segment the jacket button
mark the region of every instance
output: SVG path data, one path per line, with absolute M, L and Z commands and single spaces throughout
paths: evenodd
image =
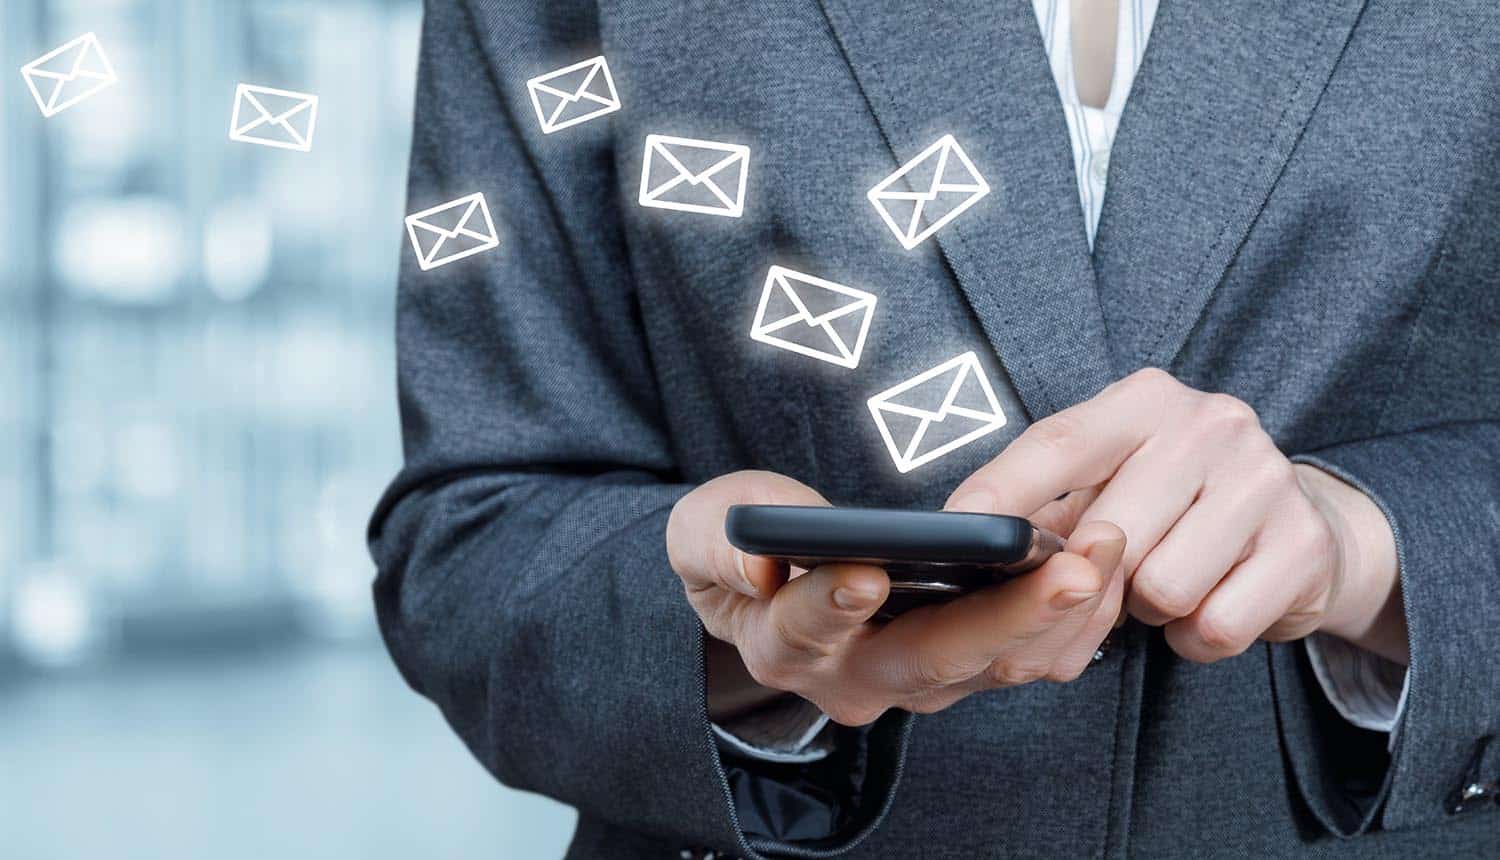
M 1490 782 L 1473 781 L 1464 784 L 1457 794 L 1450 802 L 1448 810 L 1450 814 L 1462 813 L 1476 808 L 1483 802 L 1492 799 L 1500 804 L 1500 783 Z
M 1472 810 L 1488 800 L 1500 803 L 1500 780 L 1485 779 L 1484 774 L 1485 753 L 1493 740 L 1493 736 L 1485 736 L 1476 741 L 1463 779 L 1447 798 L 1447 810 L 1449 814 L 1456 814 Z
M 1102 662 L 1112 646 L 1112 637 L 1106 637 L 1100 644 L 1092 656 L 1091 662 L 1096 664 Z

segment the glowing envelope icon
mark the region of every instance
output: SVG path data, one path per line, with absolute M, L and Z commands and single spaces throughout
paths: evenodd
M 484 196 L 480 191 L 407 216 L 405 222 L 420 268 L 426 271 L 495 248 L 500 244 Z
M 543 132 L 549 134 L 620 110 L 621 106 L 606 59 L 600 56 L 528 80 L 528 89 Z
M 912 250 L 989 194 L 991 189 L 962 148 L 951 135 L 945 135 L 868 192 L 868 197 L 883 220 L 907 250 Z
M 72 40 L 23 66 L 20 71 L 44 118 L 49 118 L 116 83 L 118 79 L 95 34 L 90 32 Z
M 743 216 L 750 152 L 747 146 L 652 134 L 647 137 L 639 200 L 641 206 L 738 218 Z
M 851 369 L 857 367 L 877 301 L 874 294 L 801 273 L 779 266 L 773 266 L 767 277 L 751 333 L 752 339 L 796 353 Z
M 318 96 L 310 94 L 240 83 L 237 87 L 228 137 L 234 141 L 306 152 L 311 150 L 316 120 Z
M 941 364 L 870 398 L 867 403 L 898 471 L 906 473 L 1000 429 L 1006 424 L 1006 418 L 976 354 L 970 351 Z

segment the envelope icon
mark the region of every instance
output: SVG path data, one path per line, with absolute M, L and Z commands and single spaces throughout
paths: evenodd
M 236 90 L 228 138 L 235 141 L 307 152 L 312 147 L 318 102 L 317 95 L 239 83 Z
M 1004 427 L 1006 419 L 976 354 L 971 350 L 870 398 L 867 404 L 899 472 L 906 473 Z
M 877 301 L 874 294 L 801 273 L 779 266 L 772 266 L 767 277 L 751 332 L 754 340 L 851 369 L 857 367 Z
M 425 271 L 498 247 L 499 241 L 483 194 L 477 192 L 407 216 L 405 222 L 420 268 Z
M 549 134 L 619 110 L 621 106 L 606 59 L 600 56 L 530 79 L 527 84 L 543 132 Z
M 118 79 L 95 34 L 89 32 L 24 65 L 20 71 L 44 117 L 49 118 L 116 83 Z
M 647 137 L 639 201 L 642 206 L 739 218 L 743 214 L 750 153 L 747 146 L 652 134 Z
M 992 190 L 952 135 L 945 135 L 868 192 L 868 197 L 883 220 L 907 250 L 912 250 L 987 195 Z

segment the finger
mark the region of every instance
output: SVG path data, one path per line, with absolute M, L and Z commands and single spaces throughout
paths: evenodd
M 1165 638 L 1174 651 L 1186 659 L 1207 663 L 1238 655 L 1254 644 L 1261 635 L 1302 601 L 1306 584 L 1298 572 L 1299 566 L 1296 560 L 1274 552 L 1253 552 L 1250 557 L 1234 568 L 1209 594 L 1192 614 L 1169 623 L 1164 628 Z
M 753 679 L 764 686 L 798 693 L 818 703 L 826 712 L 848 724 L 862 724 L 852 713 L 825 699 L 829 691 L 826 679 L 841 677 L 840 664 L 834 660 L 848 649 L 848 644 L 885 600 L 890 584 L 883 570 L 869 565 L 831 564 L 814 568 L 791 580 L 768 601 L 742 601 L 738 643 L 744 664 Z
M 1123 566 L 1128 578 L 1140 562 L 1172 528 L 1174 523 L 1189 509 L 1203 484 L 1203 467 L 1199 461 L 1200 453 L 1186 448 L 1162 445 L 1153 439 L 1127 459 L 1103 488 L 1098 497 L 1080 517 L 1085 521 L 1101 520 L 1116 523 L 1126 535 L 1127 545 Z
M 966 682 L 958 685 L 933 689 L 919 693 L 904 700 L 898 706 L 905 710 L 921 714 L 932 714 L 945 710 L 976 692 L 991 688 L 992 685 L 973 684 Z
M 973 677 L 1010 650 L 1038 636 L 1104 590 L 1109 572 L 1116 566 L 1124 548 L 1124 537 L 1108 526 L 1110 537 L 1088 551 L 1091 559 L 1074 552 L 1060 552 L 1037 569 L 1001 585 L 990 587 L 940 606 L 924 607 L 902 615 L 869 639 L 872 665 L 879 668 L 879 681 L 901 694 L 960 683 Z
M 786 578 L 785 566 L 771 560 L 743 554 L 729 543 L 724 531 L 724 521 L 729 507 L 739 504 L 772 504 L 825 506 L 829 503 L 813 489 L 793 479 L 771 472 L 745 471 L 723 476 L 707 482 L 683 498 L 673 509 L 668 525 L 667 543 L 670 563 L 690 591 L 719 588 L 750 597 L 765 597 L 774 592 Z
M 881 568 L 868 565 L 838 563 L 823 565 L 789 581 L 767 604 L 763 632 L 768 638 L 767 646 L 772 659 L 800 661 L 832 655 L 848 637 L 863 626 L 884 602 L 889 592 L 889 579 Z
M 1081 516 L 1099 495 L 1101 487 L 1094 486 L 1072 491 L 1059 498 L 1049 502 L 1031 514 L 1027 515 L 1027 519 L 1035 525 L 1061 536 L 1067 538 L 1082 520 Z
M 1125 583 L 1122 556 L 1128 553 L 1128 542 L 1119 554 L 1111 556 L 1114 550 L 1109 541 L 1120 538 L 1120 531 L 1114 524 L 1090 520 L 1078 528 L 1067 545 L 1085 556 L 1096 565 L 1111 565 L 1103 569 L 1108 579 L 1105 587 L 1098 597 L 1082 605 L 1057 624 L 1020 650 L 1025 652 L 1027 660 L 1045 660 L 1047 668 L 1044 678 L 1055 681 L 1070 681 L 1075 679 L 1087 668 L 1099 644 L 1109 633 L 1123 595 Z
M 1104 482 L 1156 429 L 1168 398 L 1183 387 L 1161 370 L 1140 371 L 1110 386 L 1095 397 L 1046 418 L 1030 426 L 991 461 L 960 484 L 946 506 L 952 510 L 1023 515 L 1067 492 Z
M 1206 492 L 1177 522 L 1140 563 L 1131 579 L 1126 608 L 1130 614 L 1148 625 L 1159 626 L 1191 614 L 1234 565 L 1246 558 L 1253 535 L 1263 524 L 1271 502 L 1266 495 L 1223 488 Z
M 742 584 L 748 584 L 752 591 L 740 591 L 748 596 L 764 598 L 775 594 L 793 575 L 788 564 L 771 558 L 751 555 L 731 547 L 739 576 L 736 581 Z
M 1101 643 L 1111 634 L 1123 604 L 1127 583 L 1122 564 L 1110 581 L 1105 592 L 1081 629 L 1062 649 L 1053 662 L 1052 669 L 1047 676 L 1049 680 L 1065 682 L 1077 679 L 1092 663 Z
M 1119 560 L 1122 554 L 1119 530 L 1110 523 L 1090 522 L 1081 527 L 1069 544 L 1075 553 L 1086 558 L 1109 579 L 1103 590 L 1066 613 L 1053 625 L 994 659 L 987 668 L 959 686 L 971 692 L 990 688 L 1014 686 L 1043 678 L 1055 680 L 1071 680 L 1083 671 L 1098 644 L 1108 632 L 1122 589 Z M 1081 641 L 1090 627 L 1097 631 L 1097 638 L 1085 648 Z

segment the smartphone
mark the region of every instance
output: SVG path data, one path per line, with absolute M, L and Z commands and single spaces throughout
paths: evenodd
M 747 553 L 776 559 L 806 569 L 832 562 L 856 562 L 884 567 L 891 581 L 890 595 L 875 617 L 887 619 L 918 606 L 948 601 L 971 591 L 1005 581 L 1037 567 L 1063 547 L 1062 539 L 1020 517 L 971 513 L 769 505 L 734 505 L 728 510 L 724 529 L 731 544 Z

